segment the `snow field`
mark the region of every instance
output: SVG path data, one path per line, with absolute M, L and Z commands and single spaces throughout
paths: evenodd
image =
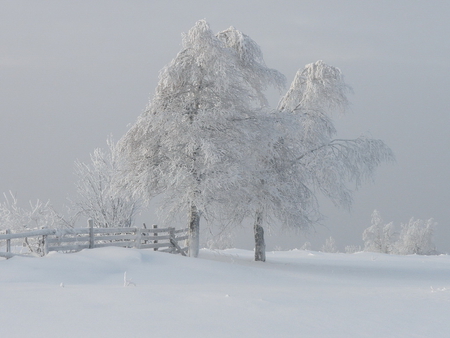
M 254 252 L 235 249 L 220 251 L 201 250 L 197 259 L 145 250 L 125 249 L 111 247 L 84 251 L 73 254 L 52 253 L 44 258 L 15 257 L 9 260 L 0 260 L 0 337 L 163 337 L 180 334 L 187 337 L 447 337 L 450 330 L 450 258 L 446 256 L 400 256 L 368 253 L 346 254 L 333 254 L 296 250 L 284 252 L 267 252 L 267 263 L 252 261 Z M 135 285 L 124 286 L 124 272 Z

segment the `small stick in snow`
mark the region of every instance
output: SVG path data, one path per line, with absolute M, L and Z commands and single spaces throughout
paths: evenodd
M 126 287 L 132 285 L 136 286 L 137 285 L 133 282 L 132 281 L 131 277 L 130 279 L 127 279 L 127 274 L 125 271 L 124 276 L 124 287 Z

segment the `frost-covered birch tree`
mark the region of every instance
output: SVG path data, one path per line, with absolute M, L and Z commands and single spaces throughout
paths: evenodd
M 232 223 L 240 223 L 246 218 L 254 218 L 255 248 L 255 259 L 265 261 L 265 250 L 263 225 L 277 222 L 291 228 L 304 228 L 321 219 L 315 193 L 321 192 L 339 206 L 350 207 L 352 191 L 373 174 L 380 162 L 393 160 L 392 152 L 382 141 L 361 137 L 352 140 L 338 139 L 331 114 L 345 112 L 348 105 L 347 94 L 349 90 L 339 69 L 327 65 L 321 61 L 308 65 L 298 72 L 288 92 L 281 99 L 277 109 L 270 111 L 263 91 L 269 86 L 283 87 L 285 77 L 278 72 L 265 66 L 260 48 L 252 39 L 232 27 L 214 36 L 206 22 L 201 20 L 183 38 L 183 47 L 174 60 L 162 70 L 156 91 L 146 110 L 119 143 L 120 156 L 124 161 L 122 183 L 147 200 L 162 194 L 164 198 L 163 212 L 169 217 L 181 213 L 187 213 L 190 232 L 190 256 L 198 255 L 199 226 L 200 216 L 210 221 L 221 220 Z
M 250 155 L 245 158 L 246 164 L 242 163 L 241 167 L 251 168 L 241 173 L 241 185 L 226 193 L 231 197 L 226 204 L 222 204 L 221 208 L 226 211 L 226 217 L 240 224 L 244 218 L 254 218 L 255 260 L 260 261 L 265 261 L 265 247 L 263 223 L 276 220 L 286 225 L 297 224 L 310 216 L 305 211 L 304 205 L 305 197 L 309 192 L 302 183 L 293 177 L 290 166 L 282 165 L 290 155 L 290 151 L 282 141 L 284 128 L 280 128 L 280 123 L 285 123 L 280 118 L 279 114 L 268 109 L 268 103 L 263 90 L 270 84 L 281 90 L 284 85 L 284 76 L 278 72 L 265 66 L 262 53 L 259 46 L 249 37 L 231 27 L 217 35 L 229 47 L 238 52 L 240 69 L 245 79 L 256 90 L 258 101 L 263 109 L 259 109 L 255 120 L 259 127 L 257 137 L 243 145 L 250 150 Z
M 115 149 L 116 146 L 111 137 L 107 141 L 108 147 L 106 151 L 100 148 L 95 149 L 91 157 L 91 163 L 85 163 L 78 161 L 75 164 L 75 172 L 78 179 L 76 183 L 77 197 L 73 203 L 75 213 L 93 219 L 95 227 L 128 227 L 132 226 L 135 216 L 139 212 L 140 204 L 138 199 L 134 197 L 132 191 L 124 189 L 117 189 L 118 171 L 118 161 Z
M 258 45 L 233 27 L 215 36 L 205 21 L 201 20 L 183 37 L 182 51 L 161 71 L 155 94 L 145 111 L 120 142 L 120 152 L 126 163 L 124 171 L 124 185 L 130 186 L 138 195 L 148 199 L 163 193 L 164 199 L 163 211 L 168 217 L 183 213 L 187 213 L 190 232 L 189 245 L 190 256 L 197 256 L 199 247 L 199 222 L 202 215 L 207 219 L 212 220 L 224 216 L 224 210 L 236 195 L 226 193 L 232 191 L 241 191 L 247 184 L 248 173 L 253 170 L 253 152 L 262 135 L 270 132 L 258 117 L 267 102 L 262 92 L 268 85 L 283 86 L 284 78 L 281 74 L 265 66 Z
M 366 179 L 371 178 L 377 166 L 384 161 L 392 161 L 394 157 L 391 150 L 380 140 L 370 139 L 362 136 L 356 139 L 335 139 L 337 133 L 331 115 L 344 113 L 348 106 L 347 94 L 351 89 L 345 84 L 342 73 L 339 69 L 318 61 L 297 72 L 296 76 L 285 96 L 281 98 L 277 111 L 271 114 L 276 121 L 274 126 L 277 130 L 276 139 L 268 139 L 262 146 L 263 151 L 257 152 L 259 157 L 255 167 L 251 202 L 245 206 L 253 206 L 260 217 L 256 217 L 255 238 L 261 240 L 256 231 L 266 217 L 270 217 L 288 227 L 299 229 L 308 227 L 322 218 L 317 202 L 317 192 L 321 193 L 333 201 L 335 205 L 349 208 L 352 201 L 352 191 Z M 264 260 L 264 244 L 255 247 L 255 260 Z

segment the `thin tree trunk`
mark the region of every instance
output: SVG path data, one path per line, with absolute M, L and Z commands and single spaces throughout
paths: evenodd
M 261 224 L 263 219 L 262 212 L 258 211 L 257 213 L 256 211 L 256 217 L 254 226 L 255 246 L 255 261 L 260 261 L 265 262 L 266 259 L 265 254 L 264 230 Z
M 189 256 L 194 257 L 198 257 L 199 249 L 199 228 L 200 218 L 199 213 L 196 206 L 191 204 L 191 208 L 189 214 Z
M 198 257 L 199 249 L 199 236 L 200 238 L 199 230 L 200 216 L 197 207 L 191 202 L 191 207 L 188 218 L 189 219 L 188 250 L 189 250 L 188 255 L 191 257 Z M 190 125 L 194 122 L 194 118 L 198 113 L 200 101 L 199 98 L 199 94 L 202 89 L 202 76 L 200 82 L 194 94 L 194 107 L 188 113 Z M 193 168 L 197 167 L 195 165 L 198 156 L 199 146 L 197 146 L 193 152 L 192 156 L 193 162 Z M 193 175 L 197 183 L 200 183 L 200 179 L 198 175 L 196 170 L 194 168 Z M 195 190 L 195 194 L 199 194 L 199 190 Z M 200 69 L 202 73 L 202 70 L 200 65 Z

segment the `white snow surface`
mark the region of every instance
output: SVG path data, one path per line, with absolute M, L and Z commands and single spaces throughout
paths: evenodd
M 445 255 L 437 256 L 400 256 L 370 253 L 342 254 L 296 250 L 284 252 L 267 252 L 267 262 L 253 262 L 253 251 L 234 249 L 219 251 L 201 250 L 198 259 L 145 250 L 108 247 L 70 254 L 52 253 L 42 258 L 15 257 L 8 260 L 0 258 L 0 337 L 166 337 L 170 336 L 197 337 L 450 337 L 450 257 Z M 124 286 L 124 273 L 129 284 Z

